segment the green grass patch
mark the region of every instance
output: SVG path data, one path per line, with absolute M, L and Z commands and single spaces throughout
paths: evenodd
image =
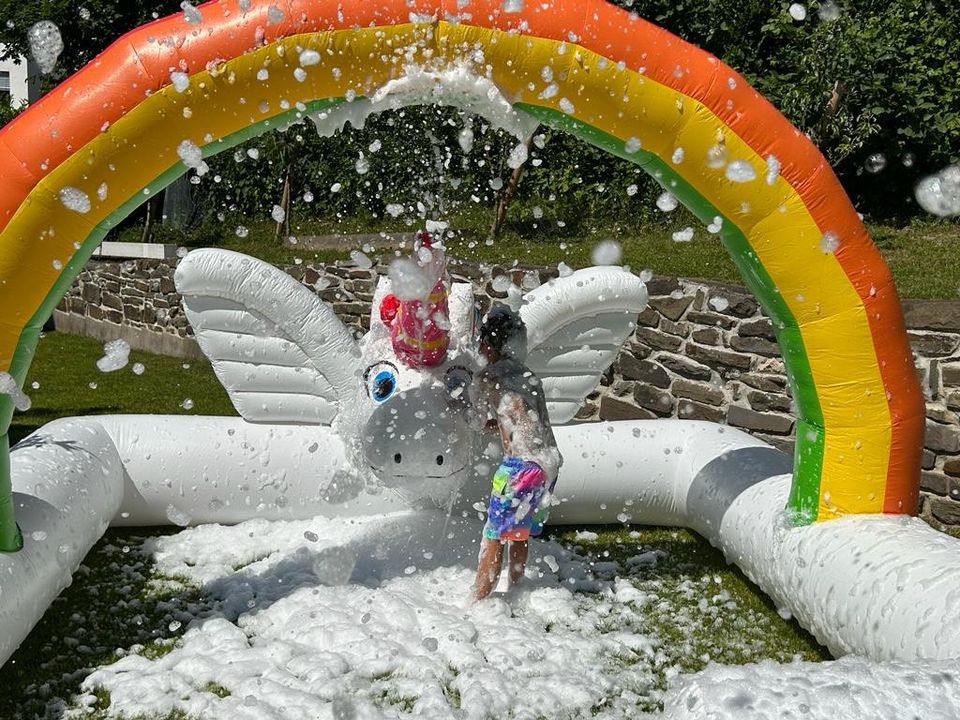
M 624 628 L 619 618 L 613 618 L 609 630 L 621 632 L 626 629 L 658 639 L 656 669 L 664 673 L 670 668 L 688 672 L 697 672 L 711 662 L 735 665 L 771 658 L 780 662 L 795 660 L 818 661 L 830 659 L 830 653 L 793 620 L 783 617 L 771 600 L 749 581 L 735 565 L 727 563 L 722 554 L 701 537 L 685 529 L 642 527 L 633 528 L 599 526 L 588 528 L 554 528 L 548 536 L 587 558 L 605 574 L 610 572 L 604 564 L 618 563 L 617 575 L 627 578 L 637 588 L 655 599 L 646 606 L 642 622 L 634 627 Z M 625 666 L 641 661 L 630 650 L 618 657 Z
M 96 362 L 103 354 L 103 344 L 95 339 L 53 332 L 45 334 L 40 341 L 24 387 L 25 392 L 32 398 L 32 409 L 23 413 L 15 413 L 10 429 L 11 443 L 16 442 L 48 422 L 65 416 L 134 413 L 224 415 L 236 415 L 225 391 L 216 378 L 207 360 L 185 360 L 132 351 L 127 367 L 110 373 L 102 373 L 96 366 Z M 144 374 L 136 375 L 132 369 L 137 362 L 144 366 Z M 187 397 L 193 401 L 193 406 L 189 411 L 180 406 Z

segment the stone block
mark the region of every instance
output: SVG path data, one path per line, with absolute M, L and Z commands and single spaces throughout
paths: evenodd
M 952 354 L 960 345 L 960 335 L 954 335 L 931 332 L 922 333 L 910 331 L 908 335 L 911 347 L 917 354 L 927 357 L 946 357 Z
M 616 368 L 623 379 L 639 381 L 651 384 L 661 388 L 668 388 L 670 384 L 670 375 L 658 364 L 648 360 L 639 360 L 625 353 L 621 353 L 616 362 Z
M 607 421 L 647 419 L 652 419 L 656 417 L 655 413 L 626 401 L 605 395 L 600 401 L 599 412 L 599 419 Z
M 692 333 L 692 339 L 696 342 L 707 345 L 713 345 L 715 346 L 720 344 L 721 336 L 719 330 L 712 328 L 703 328 L 697 330 Z
M 926 421 L 926 429 L 924 447 L 938 453 L 943 453 L 954 454 L 960 452 L 960 427 L 953 425 L 945 425 L 934 422 Z
M 638 315 L 637 324 L 644 327 L 657 327 L 659 324 L 661 316 L 654 308 L 647 307 Z
M 944 473 L 952 477 L 960 478 L 960 458 L 956 458 L 945 461 L 943 468 Z M 925 456 L 928 451 L 924 450 Z
M 117 295 L 111 292 L 104 292 L 102 296 L 102 304 L 105 308 L 117 310 L 121 310 L 123 306 L 121 298 Z
M 652 411 L 658 415 L 664 417 L 672 415 L 674 406 L 674 399 L 670 393 L 656 387 L 642 383 L 638 383 L 634 389 L 634 399 L 638 405 Z
M 793 426 L 793 419 L 785 416 L 758 412 L 732 404 L 727 409 L 727 422 L 733 426 L 756 431 L 782 435 L 790 432 Z
M 743 371 L 749 370 L 753 361 L 750 356 L 717 348 L 687 343 L 685 350 L 688 357 L 708 365 Z
M 931 513 L 936 520 L 948 525 L 960 525 L 960 502 L 951 499 L 935 497 L 929 498 L 929 505 Z
M 906 326 L 913 330 L 917 329 L 960 333 L 960 302 L 953 300 L 905 300 L 902 304 Z
M 944 399 L 944 401 L 947 407 L 954 410 L 960 410 L 960 391 L 955 391 L 948 393 Z
M 730 336 L 730 347 L 740 352 L 762 355 L 766 357 L 778 357 L 780 353 L 778 345 L 761 337 L 743 337 L 736 335 Z
M 101 306 L 97 305 L 90 305 L 86 307 L 86 315 L 90 318 L 94 320 L 103 320 L 103 310 Z
M 787 381 L 785 377 L 778 375 L 774 375 L 754 373 L 745 373 L 740 376 L 739 380 L 745 384 L 755 389 L 765 392 L 781 392 L 787 390 Z
M 774 411 L 788 413 L 792 411 L 790 399 L 786 396 L 767 393 L 760 391 L 751 391 L 747 393 L 748 401 L 752 409 L 761 412 Z
M 920 489 L 926 492 L 932 493 L 941 496 L 947 496 L 951 487 L 951 479 L 941 473 L 933 472 L 921 472 Z
M 925 412 L 928 419 L 933 420 L 940 423 L 956 425 L 960 420 L 957 413 L 952 410 L 933 404 L 927 403 Z
M 95 304 L 100 304 L 101 300 L 101 291 L 100 287 L 92 283 L 85 283 L 82 288 L 81 293 L 81 297 L 87 302 Z
M 674 336 L 685 338 L 689 336 L 691 331 L 692 326 L 688 323 L 684 322 L 675 322 L 663 317 L 659 326 L 662 331 Z
M 759 337 L 767 339 L 776 343 L 776 336 L 771 321 L 766 318 L 759 318 L 761 319 L 749 320 L 740 323 L 737 333 L 742 337 Z
M 594 402 L 585 401 L 578 410 L 573 419 L 584 421 L 596 419 L 597 406 Z
M 106 310 L 104 313 L 104 320 L 118 325 L 122 323 L 123 317 L 121 312 L 117 310 Z
M 638 327 L 636 331 L 636 338 L 645 344 L 653 348 L 675 352 L 679 350 L 682 345 L 681 339 L 653 328 Z
M 121 285 L 119 281 L 115 281 L 103 280 L 101 283 L 101 288 L 103 292 L 107 292 L 115 294 L 119 294 Z
M 155 308 L 151 305 L 147 305 L 143 308 L 142 315 L 142 322 L 148 324 L 152 324 L 156 322 L 157 318 L 157 313 Z
M 655 360 L 667 369 L 681 376 L 694 380 L 710 380 L 712 376 L 711 368 L 681 356 L 664 354 L 659 354 Z
M 727 300 L 728 305 L 718 312 L 725 314 L 732 315 L 741 318 L 748 318 L 756 314 L 759 308 L 757 301 L 751 296 L 725 291 L 721 291 L 718 293 L 714 293 L 714 297 L 721 297 Z
M 936 463 L 937 455 L 928 450 L 923 449 L 922 454 L 921 465 L 922 469 L 927 470 L 933 469 Z M 960 464 L 958 464 L 957 469 L 960 474 Z
M 668 296 L 652 298 L 650 301 L 650 306 L 658 311 L 669 320 L 678 321 L 689 307 L 693 299 L 693 296 L 683 296 L 679 297 Z
M 710 327 L 716 327 L 726 330 L 730 330 L 737 326 L 737 321 L 729 317 L 717 313 L 707 312 L 691 311 L 685 318 L 687 321 Z
M 941 378 L 944 386 L 953 387 L 960 387 L 960 362 L 953 362 L 941 364 Z
M 78 315 L 83 315 L 86 307 L 88 306 L 82 299 L 74 296 L 66 299 L 66 311 Z M 89 305 L 91 307 L 98 307 L 95 305 Z
M 667 296 L 681 288 L 678 278 L 672 277 L 664 277 L 654 276 L 650 281 L 646 282 L 646 286 L 648 293 L 651 297 L 662 296 Z
M 652 352 L 652 348 L 645 344 L 636 340 L 630 340 L 626 345 L 624 349 L 638 359 L 643 359 L 649 357 Z
M 124 305 L 123 310 L 124 317 L 127 322 L 140 323 L 142 322 L 143 312 L 143 307 L 132 305 Z
M 172 278 L 168 276 L 166 277 L 160 277 L 160 292 L 165 294 L 174 293 L 176 290 L 174 282 Z
M 702 383 L 680 378 L 674 381 L 670 389 L 676 397 L 694 400 L 707 404 L 717 406 L 722 405 L 725 397 L 722 391 L 716 387 L 706 383 Z
M 721 423 L 725 421 L 725 414 L 723 409 L 707 405 L 688 399 L 682 399 L 678 401 L 678 417 L 682 419 L 699 420 L 704 420 L 712 422 Z

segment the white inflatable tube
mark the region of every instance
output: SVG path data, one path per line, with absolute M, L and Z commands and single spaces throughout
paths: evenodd
M 704 536 L 837 655 L 852 653 L 876 659 L 946 659 L 960 655 L 960 543 L 909 518 L 859 517 L 796 528 L 786 526 L 783 511 L 790 482 L 790 459 L 764 443 L 736 430 L 705 422 L 667 420 L 589 424 L 555 429 L 564 458 L 551 523 L 633 523 L 689 527 Z M 115 524 L 235 522 L 251 518 L 290 519 L 326 515 L 382 513 L 406 507 L 391 492 L 365 493 L 343 503 L 337 479 L 346 454 L 341 440 L 327 427 L 251 425 L 237 418 L 120 416 L 52 422 L 13 451 L 15 491 L 27 490 L 61 474 L 66 460 L 75 489 L 45 500 L 59 511 L 60 530 L 44 518 L 18 513 L 27 536 L 35 528 L 57 535 L 51 547 L 67 541 L 77 548 L 77 560 L 56 565 L 73 568 L 112 517 Z M 3 556 L 1 636 L 9 637 L 13 627 L 31 627 L 64 581 L 42 580 L 28 558 L 36 557 L 45 567 L 56 563 L 48 545 L 42 558 L 32 546 L 23 554 Z M 22 609 L 11 615 L 7 592 L 15 586 L 22 598 L 45 597 L 32 603 L 32 621 Z M 464 494 L 468 504 L 489 489 L 476 486 Z M 18 641 L 4 645 L 3 661 Z M 21 503 L 25 509 L 35 500 L 24 498 Z
M 116 515 L 120 506 L 123 492 L 123 469 L 114 445 L 109 437 L 95 422 L 80 421 L 75 423 L 63 422 L 51 433 L 35 434 L 20 444 L 18 452 L 11 455 L 13 494 L 17 522 L 23 536 L 23 548 L 17 553 L 0 553 L 0 665 L 7 660 L 62 590 L 71 584 L 73 573 Z

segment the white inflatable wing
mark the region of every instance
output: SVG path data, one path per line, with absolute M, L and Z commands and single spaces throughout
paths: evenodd
M 644 283 L 635 275 L 619 267 L 592 267 L 552 280 L 529 293 L 520 312 L 528 328 L 528 365 L 542 380 L 552 424 L 563 424 L 572 420 L 585 399 L 598 385 L 604 372 L 614 361 L 623 343 L 635 329 L 637 315 L 647 306 L 648 295 Z
M 360 388 L 357 372 L 360 353 L 355 339 L 331 309 L 312 293 L 278 268 L 253 258 L 228 250 L 204 249 L 190 253 L 177 267 L 174 280 L 200 347 L 212 363 L 214 369 L 239 414 L 247 421 L 265 423 L 331 424 L 338 413 L 342 402 L 355 399 Z

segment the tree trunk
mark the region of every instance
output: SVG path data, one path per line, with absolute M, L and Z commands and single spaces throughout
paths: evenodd
M 846 82 L 839 80 L 835 82 L 830 98 L 825 107 L 818 125 L 818 140 L 822 144 L 827 131 L 829 122 L 835 117 L 839 110 L 847 89 Z
M 164 194 L 162 192 L 151 197 L 146 204 L 146 219 L 141 238 L 141 243 L 150 243 L 152 240 L 153 227 L 158 217 L 162 215 L 162 211 Z
M 489 234 L 489 239 L 494 240 L 499 236 L 509 207 L 516 194 L 519 183 L 524 173 L 527 163 L 525 162 L 517 168 L 514 169 L 507 184 L 500 193 L 495 206 L 494 217 Z M 533 145 L 533 141 L 540 129 L 539 125 L 530 136 L 525 143 L 529 157 Z
M 295 162 L 295 155 L 291 152 L 286 166 L 280 206 L 284 214 L 282 222 L 278 222 L 275 233 L 275 239 L 280 240 L 284 239 L 290 235 L 290 216 L 292 176 Z

